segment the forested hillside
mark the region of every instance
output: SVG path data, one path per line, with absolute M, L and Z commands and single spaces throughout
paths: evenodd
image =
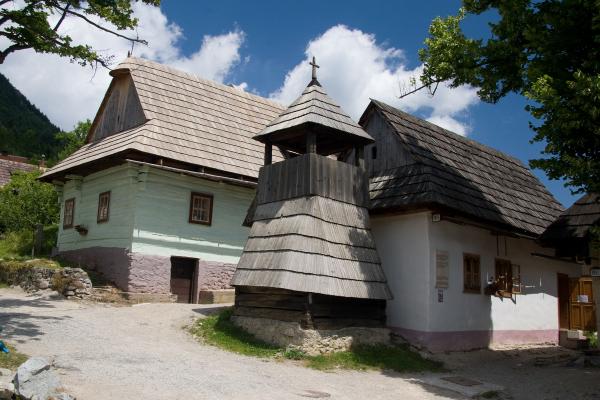
M 55 159 L 63 144 L 54 135 L 61 130 L 50 122 L 48 118 L 43 114 L 0 73 L 0 151 L 5 151 L 9 153 L 35 159 L 39 159 L 43 153 L 49 161 Z

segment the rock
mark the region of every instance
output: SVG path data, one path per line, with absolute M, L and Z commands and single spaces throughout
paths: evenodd
M 13 376 L 14 374 L 10 369 L 2 368 L 0 368 L 0 376 Z
M 15 390 L 14 387 L 13 383 L 9 381 L 4 381 L 0 380 L 0 400 L 11 400 Z
M 64 292 L 64 295 L 68 297 L 70 296 L 74 296 L 75 294 L 75 292 L 71 290 L 68 290 Z
M 40 280 L 42 281 L 38 281 L 37 286 L 39 289 L 43 290 L 48 289 L 50 285 L 48 281 L 44 280 Z
M 76 400 L 75 397 L 71 396 L 70 394 L 64 393 L 60 393 L 50 397 L 49 400 Z
M 47 359 L 40 357 L 33 357 L 28 360 L 19 367 L 13 381 L 16 394 L 25 400 L 44 400 L 55 394 L 57 389 L 61 386 L 60 380 L 55 372 L 50 369 L 50 364 Z

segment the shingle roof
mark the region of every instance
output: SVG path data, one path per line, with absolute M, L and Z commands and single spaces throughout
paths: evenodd
M 5 185 L 10 182 L 11 176 L 13 172 L 17 171 L 21 171 L 30 172 L 38 169 L 39 168 L 35 165 L 30 164 L 23 162 L 10 159 L 10 156 L 6 157 L 0 157 L 0 187 Z
M 517 159 L 408 114 L 381 102 L 373 100 L 361 119 L 361 124 L 368 115 L 373 106 L 392 128 L 413 160 L 407 165 L 380 172 L 370 179 L 371 210 L 381 210 L 426 205 L 441 206 L 480 220 L 498 225 L 519 233 L 537 237 L 564 209 L 531 172 Z
M 279 143 L 279 139 L 291 133 L 299 131 L 304 132 L 313 128 L 327 140 L 342 142 L 368 144 L 375 140 L 367 133 L 342 110 L 326 93 L 317 81 L 313 80 L 296 100 L 274 120 L 268 124 L 260 134 L 256 135 L 254 139 L 264 142 Z
M 284 110 L 282 106 L 269 100 L 234 88 L 197 77 L 157 63 L 137 58 L 129 58 L 117 66 L 117 70 L 128 70 L 140 100 L 144 114 L 148 121 L 142 125 L 87 144 L 47 172 L 44 177 L 105 157 L 132 150 L 235 174 L 256 178 L 263 163 L 263 146 L 251 139 Z
M 543 242 L 555 242 L 572 239 L 580 239 L 587 238 L 590 227 L 600 225 L 600 194 L 594 193 L 588 193 L 579 199 L 569 208 L 560 215 L 545 231 L 540 238 Z

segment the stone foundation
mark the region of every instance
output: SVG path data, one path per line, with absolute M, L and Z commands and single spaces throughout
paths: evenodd
M 120 289 L 132 296 L 140 294 L 139 298 L 149 301 L 170 301 L 170 281 L 171 257 L 132 253 L 122 248 L 90 247 L 82 249 L 60 252 L 59 256 L 71 262 L 101 273 L 106 279 L 112 282 Z M 199 260 L 195 275 L 197 279 L 195 283 L 193 296 L 194 302 L 198 302 L 200 291 L 230 289 L 230 282 L 235 270 L 235 265 L 217 262 Z
M 198 277 L 197 283 L 200 291 L 207 290 L 231 289 L 231 280 L 235 271 L 236 265 L 216 262 L 210 262 L 199 260 L 198 265 Z
M 299 323 L 293 322 L 287 322 L 269 319 L 238 316 L 231 316 L 231 322 L 249 332 L 262 341 L 283 347 L 295 347 L 310 355 L 316 355 L 348 350 L 353 346 L 360 345 L 375 345 L 379 344 L 390 345 L 390 330 L 385 328 L 351 327 L 333 330 L 302 329 Z

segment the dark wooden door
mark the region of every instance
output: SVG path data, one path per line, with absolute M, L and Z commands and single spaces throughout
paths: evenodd
M 173 257 L 171 260 L 171 278 L 170 283 L 171 293 L 177 296 L 177 303 L 192 303 L 193 280 L 196 263 L 196 259 L 181 258 Z
M 595 310 L 594 295 L 592 289 L 592 280 L 588 277 L 576 278 L 570 280 L 570 329 L 589 330 L 596 330 Z
M 570 292 L 569 285 L 570 283 L 568 275 L 559 273 L 557 277 L 558 283 L 558 296 L 559 318 L 559 328 L 564 329 L 570 329 L 569 308 L 569 302 Z

